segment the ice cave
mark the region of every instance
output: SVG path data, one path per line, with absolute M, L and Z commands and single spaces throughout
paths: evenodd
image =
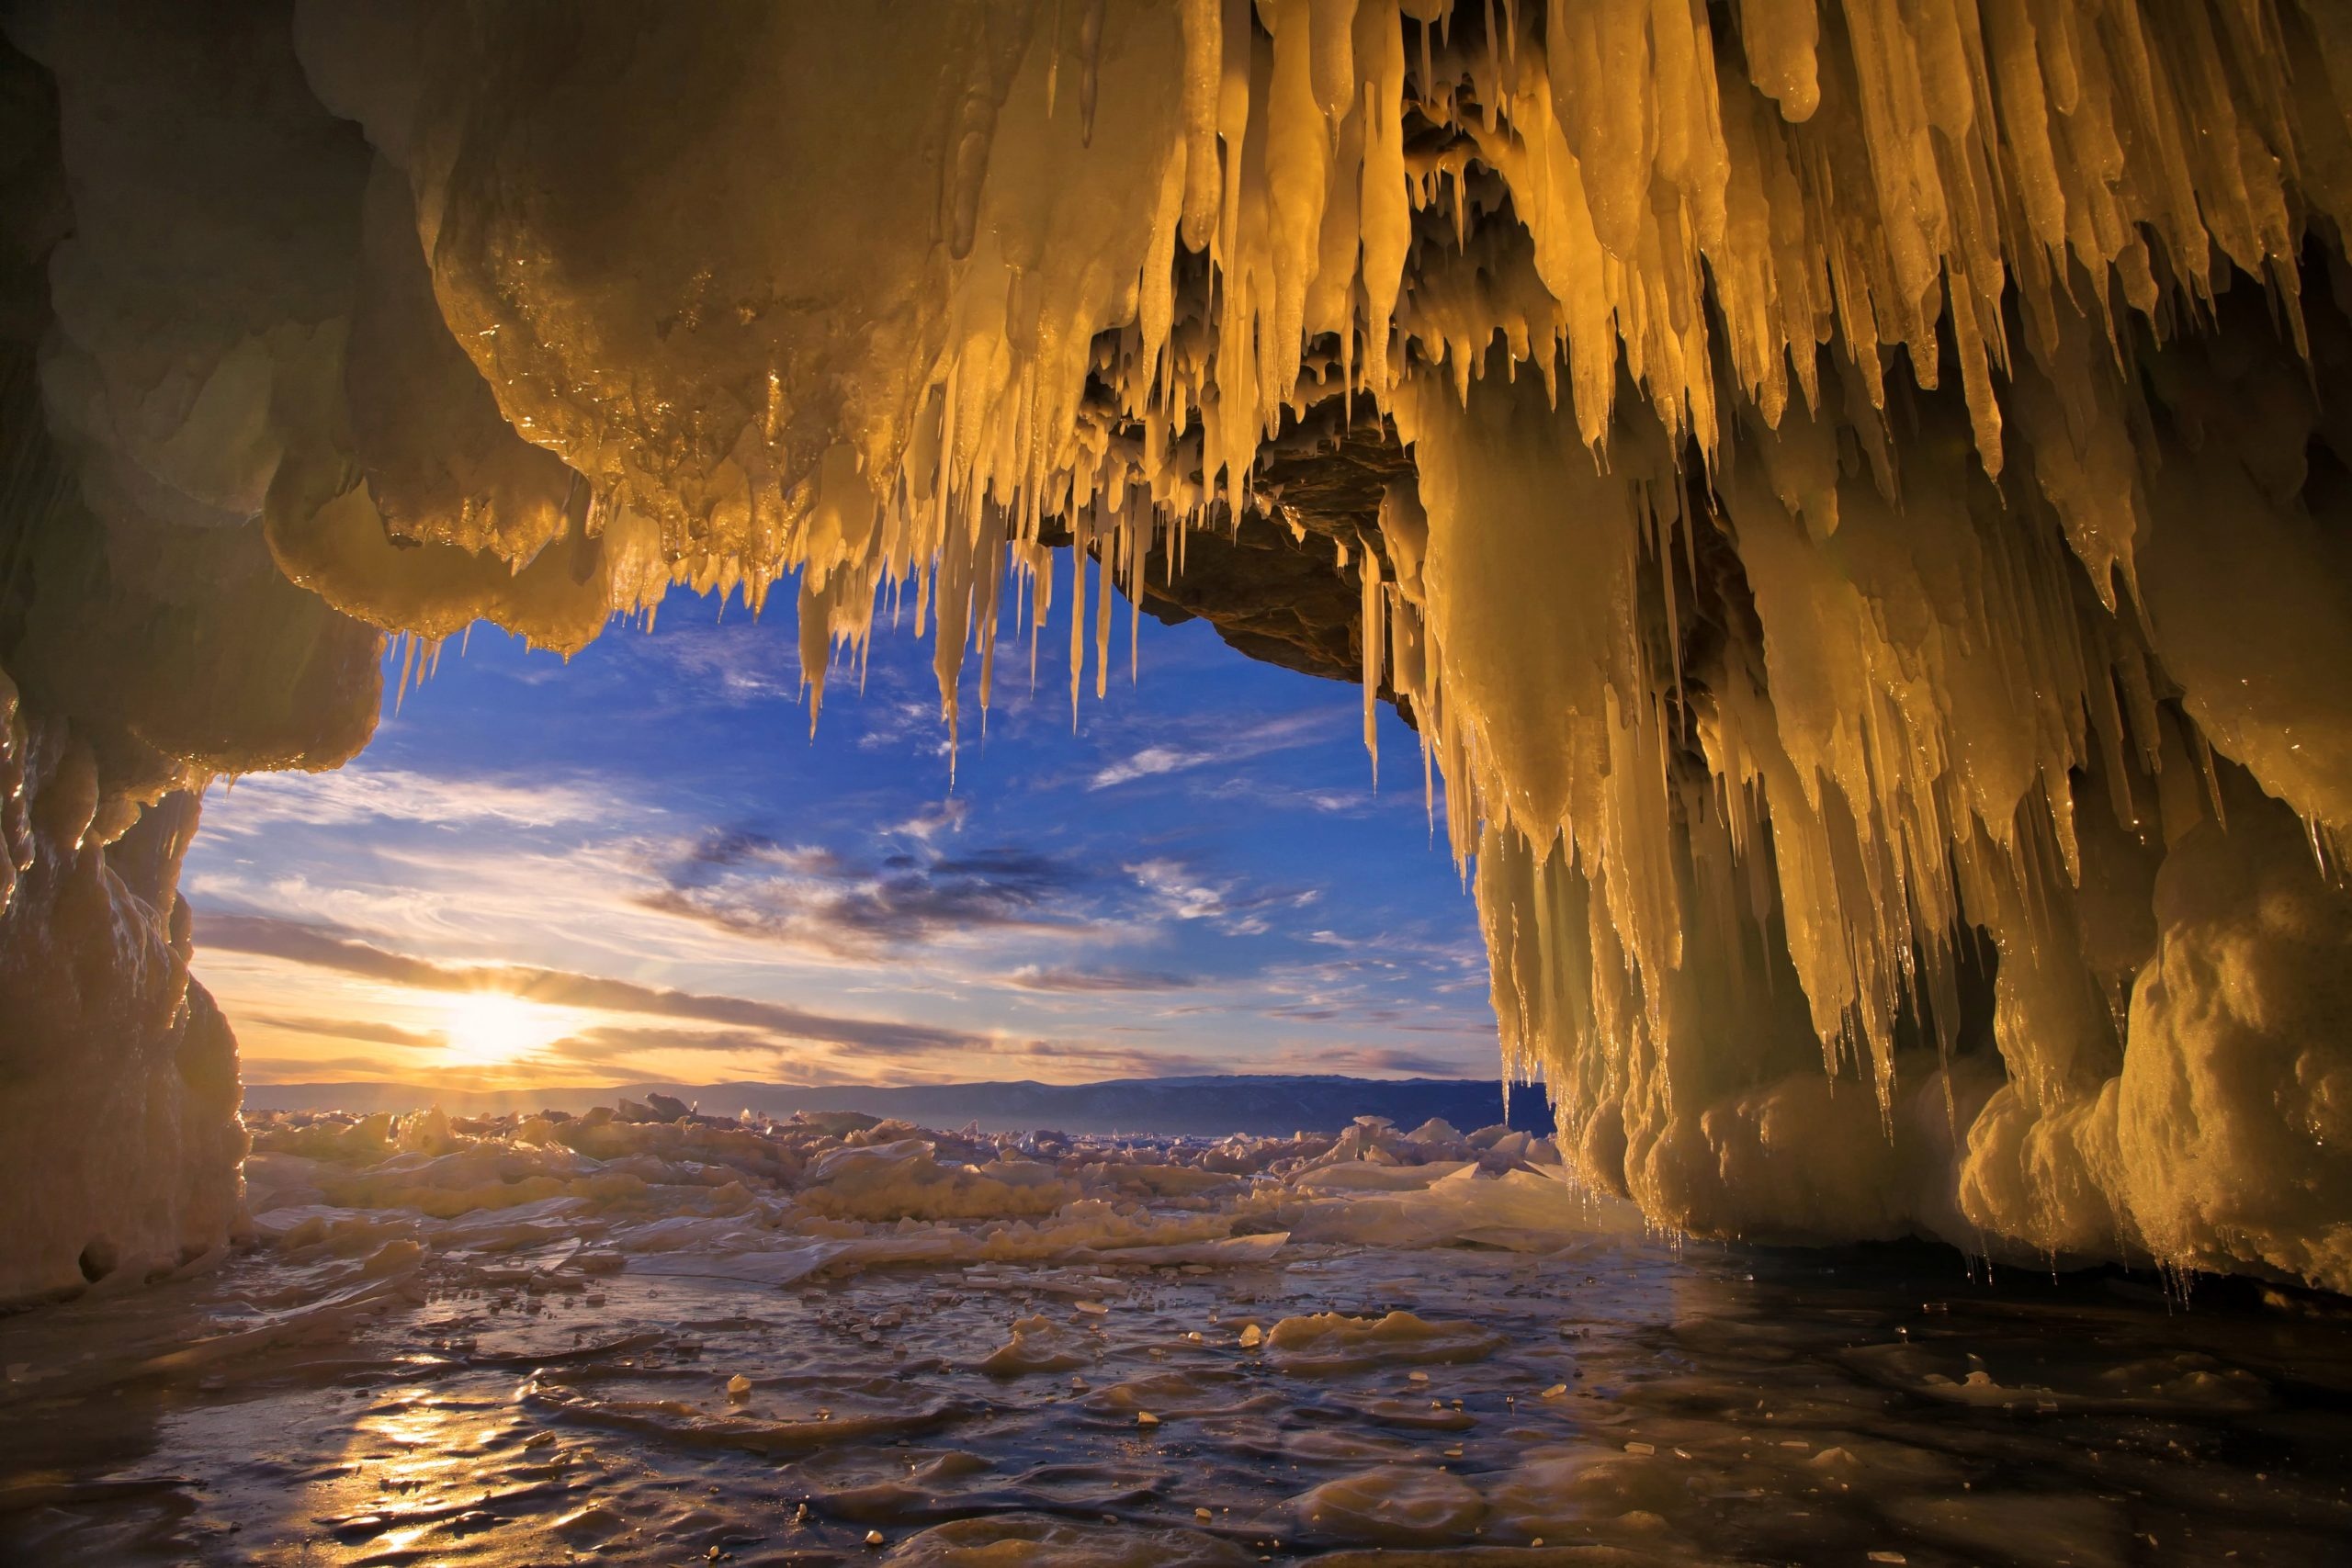
M 1402 1188 L 1382 1198 L 1380 1233 L 1493 1236 L 1537 1224 L 1510 1180 L 1569 1190 L 1596 1214 L 1597 1235 L 1769 1248 L 1938 1243 L 1970 1268 L 2048 1275 L 2108 1264 L 2185 1292 L 2215 1279 L 2338 1324 L 2352 1289 L 2352 8 L 2336 0 L 10 0 L 0 7 L 0 1303 L 115 1292 L 288 1241 L 255 1221 L 234 1023 L 191 978 L 190 907 L 177 892 L 201 804 L 240 775 L 337 769 L 360 754 L 399 689 L 471 625 L 563 653 L 637 633 L 675 587 L 795 626 L 811 716 L 882 638 L 914 637 L 937 671 L 940 725 L 956 745 L 984 724 L 1000 632 L 1066 637 L 1071 705 L 1100 694 L 1142 613 L 1210 622 L 1242 654 L 1361 684 L 1367 744 L 1388 705 L 1419 748 L 1406 766 L 1476 898 L 1500 1043 L 1498 1072 L 1546 1086 L 1552 1154 L 1462 1210 Z M 769 1287 L 879 1249 L 986 1271 L 1053 1251 L 1036 1239 L 887 1243 L 906 1227 L 992 1217 L 1167 1273 L 1168 1298 L 1263 1249 L 1266 1227 L 1113 1216 L 1123 1165 L 1056 1177 L 1012 1144 L 842 1146 L 778 1156 L 687 1116 L 678 1131 L 568 1133 L 547 1123 L 466 1179 L 537 1202 L 581 1161 L 688 1158 L 778 1182 L 831 1165 L 796 1250 L 747 1249 Z M 1719 1538 L 1576 1537 L 1565 1498 L 1674 1518 L 1632 1469 L 1700 1445 L 1672 1432 L 1476 1485 L 1369 1444 L 1284 1515 L 1291 1538 L 1523 1554 L 1528 1562 L 1745 1561 Z M 1302 1378 L 1379 1367 L 1416 1407 L 1518 1331 L 1347 1314 L 1374 1286 L 1338 1285 L 1319 1314 L 1252 1318 L 1240 1343 Z M 1118 1535 L 1086 1516 L 988 1537 L 974 1519 L 936 1523 L 922 1562 L 1267 1561 L 1251 1530 L 1212 1530 L 1212 1509 Z M 2049 1555 L 1960 1527 L 1949 1560 L 1916 1544 L 1869 1561 L 2191 1561 L 2137 1531 L 2103 1544 L 2063 1507 L 2017 1526 Z M 447 1120 L 281 1135 L 330 1163 L 350 1151 L 457 1158 Z M 1002 1366 L 1060 1374 L 1093 1363 L 1084 1320 L 1022 1318 Z M 597 1406 L 610 1430 L 685 1425 L 719 1449 L 755 1425 L 754 1375 L 712 1416 Z M 388 1241 L 327 1300 L 348 1315 L 419 1267 L 419 1242 Z M 1285 1214 L 1283 1234 L 1337 1244 L 1367 1233 L 1331 1194 Z M 0 1520 L 87 1501 L 111 1482 L 0 1491 Z M 1884 1461 L 1860 1439 L 1790 1441 L 1840 1473 Z M 1182 1392 L 1121 1396 L 1124 1431 L 1183 1414 Z M 857 1411 L 841 1420 L 895 1442 L 944 1419 Z M 502 1219 L 401 1187 L 399 1201 L 479 1231 Z M 2319 1540 L 2346 1529 L 2340 1488 L 2297 1505 Z M 2233 1373 L 2177 1371 L 2215 1411 L 2242 1396 Z M 576 1416 L 594 1396 L 551 1375 L 531 1398 Z M 1918 1374 L 1994 1402 L 1966 1365 Z M 647 1254 L 714 1246 L 739 1216 Z

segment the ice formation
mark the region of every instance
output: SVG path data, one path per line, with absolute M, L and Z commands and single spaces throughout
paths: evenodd
M 898 1121 L 829 1129 L 825 1118 L 724 1119 L 625 1100 L 586 1112 L 453 1119 L 435 1109 L 409 1115 L 254 1111 L 251 1234 L 295 1260 L 401 1245 L 505 1250 L 566 1241 L 582 1269 L 784 1287 L 843 1277 L 870 1267 L 958 1268 L 983 1287 L 1000 1266 L 1050 1266 L 1073 1272 L 1041 1288 L 1075 1299 L 1082 1315 L 1126 1288 L 1090 1268 L 1234 1269 L 1364 1247 L 1403 1251 L 1466 1246 L 1534 1255 L 1642 1229 L 1626 1202 L 1595 1198 L 1568 1179 L 1550 1142 L 1502 1129 L 1410 1145 L 1377 1118 L 1336 1136 L 1191 1138 L 1024 1136 L 930 1133 Z M 1325 1314 L 1250 1329 L 1278 1366 L 1304 1375 L 1476 1359 L 1494 1348 L 1492 1336 L 1469 1325 L 1436 1328 L 1407 1314 L 1365 1320 Z M 979 1366 L 992 1376 L 1016 1378 L 1090 1364 L 1082 1344 L 1052 1320 L 1028 1317 Z M 1372 1201 L 1333 1176 L 1365 1167 L 1390 1172 L 1384 1197 Z
M 987 701 L 999 623 L 1067 613 L 1074 703 L 1114 662 L 1114 593 L 1251 513 L 1327 538 L 1360 590 L 1359 676 L 1409 712 L 1487 931 L 1507 1070 L 1551 1081 L 1571 1168 L 1670 1228 L 1770 1238 L 1928 1234 L 2002 1255 L 2146 1258 L 2352 1286 L 2345 848 L 2352 834 L 2352 554 L 2345 219 L 2352 213 L 2352 26 L 2334 0 L 1094 0 L 935 4 L 921 20 L 843 5 L 439 7 L 300 2 L 220 21 L 158 6 L 24 5 L 7 23 L 33 102 L 50 86 L 69 210 L 20 177 L 11 231 L 48 269 L 33 307 L 47 433 L 10 434 L 29 533 L 74 559 L 0 625 L 0 656 L 37 705 L 101 735 L 113 820 L 191 774 L 332 761 L 364 734 L 376 693 L 345 674 L 368 627 L 436 641 L 481 616 L 568 649 L 681 582 L 759 604 L 787 583 L 812 679 L 910 600 L 954 727 L 967 649 Z M 1337 522 L 1270 485 L 1271 454 L 1334 422 L 1411 458 L 1375 506 Z M 164 606 L 164 628 L 93 646 L 82 597 Z M 226 696 L 172 702 L 191 670 Z
M 248 1183 L 260 1242 L 170 1285 L 0 1316 L 0 1558 L 39 1563 L 254 1563 L 427 1558 L 435 1562 L 820 1561 L 1070 1568 L 1148 1565 L 2007 1561 L 2025 1533 L 2045 1560 L 2329 1562 L 2344 1534 L 2341 1412 L 2352 1362 L 2340 1306 L 2316 1293 L 2237 1280 L 2201 1285 L 2193 1313 L 2149 1283 L 2021 1269 L 1962 1281 L 1950 1258 L 1905 1248 L 1817 1255 L 1687 1245 L 1648 1233 L 1628 1202 L 1588 1203 L 1541 1139 L 1361 1123 L 1340 1136 L 1123 1137 L 951 1134 L 861 1116 L 714 1117 L 652 1095 L 574 1116 L 254 1112 Z M 1455 1216 L 1451 1235 L 1304 1240 L 1317 1213 L 1360 1213 L 1364 1199 L 1320 1195 L 1342 1170 L 1375 1170 Z M 923 1220 L 943 1174 L 1043 1164 L 1069 1190 L 1058 1209 Z M 1480 1240 L 1488 1200 L 1528 1183 L 1549 1194 L 1513 1248 Z M 835 1218 L 845 1186 L 873 1218 Z

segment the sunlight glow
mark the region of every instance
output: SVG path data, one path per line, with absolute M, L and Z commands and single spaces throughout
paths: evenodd
M 451 1061 L 483 1066 L 512 1062 L 533 1054 L 563 1032 L 562 1019 L 515 996 L 502 992 L 463 992 L 448 998 L 443 1027 Z

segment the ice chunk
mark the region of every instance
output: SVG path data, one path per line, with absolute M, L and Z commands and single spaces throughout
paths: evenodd
M 820 1213 L 865 1220 L 1005 1218 L 1050 1214 L 1076 1194 L 1057 1179 L 1053 1167 L 1027 1161 L 999 1161 L 984 1167 L 941 1167 L 929 1144 L 917 1138 L 886 1144 L 841 1149 L 822 1156 L 808 1172 L 801 1199 Z
M 1442 1174 L 1408 1188 L 1345 1184 L 1339 1190 L 1357 1195 L 1315 1201 L 1297 1218 L 1293 1233 L 1302 1241 L 1346 1242 L 1393 1247 L 1437 1247 L 1473 1243 L 1532 1252 L 1554 1251 L 1580 1243 L 1642 1234 L 1644 1222 L 1631 1204 L 1575 1186 L 1558 1168 L 1512 1170 L 1498 1178 L 1484 1175 L 1478 1166 L 1418 1167 L 1415 1174 L 1435 1170 Z
M 1283 1371 L 1306 1375 L 1339 1375 L 1385 1368 L 1476 1360 L 1491 1353 L 1502 1342 L 1492 1332 L 1469 1324 L 1430 1323 L 1407 1312 L 1393 1312 L 1375 1319 L 1329 1313 L 1283 1318 L 1266 1335 L 1267 1358 Z
M 1466 1537 L 1487 1516 L 1487 1504 L 1477 1490 L 1460 1478 L 1440 1471 L 1403 1466 L 1386 1466 L 1327 1482 L 1291 1499 L 1288 1508 L 1299 1526 L 1319 1536 L 1370 1544 L 1408 1546 L 1454 1541 Z
M 1016 1320 L 1012 1326 L 1012 1339 L 979 1362 L 980 1369 L 993 1376 L 1016 1377 L 1038 1373 L 1068 1371 L 1091 1364 L 1097 1356 L 1087 1336 L 1042 1314 Z

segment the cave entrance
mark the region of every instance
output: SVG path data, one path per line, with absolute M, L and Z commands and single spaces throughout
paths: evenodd
M 1353 690 L 1242 657 L 1202 622 L 1118 624 L 1107 694 L 1071 701 L 1067 609 L 1059 604 L 1036 649 L 1008 630 L 984 724 L 969 671 L 952 757 L 926 638 L 879 627 L 864 668 L 836 666 L 814 741 L 788 615 L 761 618 L 676 590 L 648 631 L 617 627 L 567 661 L 483 626 L 420 660 L 390 649 L 386 716 L 367 752 L 336 773 L 260 774 L 212 791 L 181 883 L 195 911 L 196 970 L 237 1030 L 253 1108 L 526 1110 L 618 1086 L 657 1085 L 684 1095 L 714 1084 L 1120 1079 L 1267 1071 L 1383 1077 L 1493 1077 L 1493 1024 L 1472 904 L 1428 824 L 1414 736 L 1383 705 L 1387 774 L 1375 791 Z

